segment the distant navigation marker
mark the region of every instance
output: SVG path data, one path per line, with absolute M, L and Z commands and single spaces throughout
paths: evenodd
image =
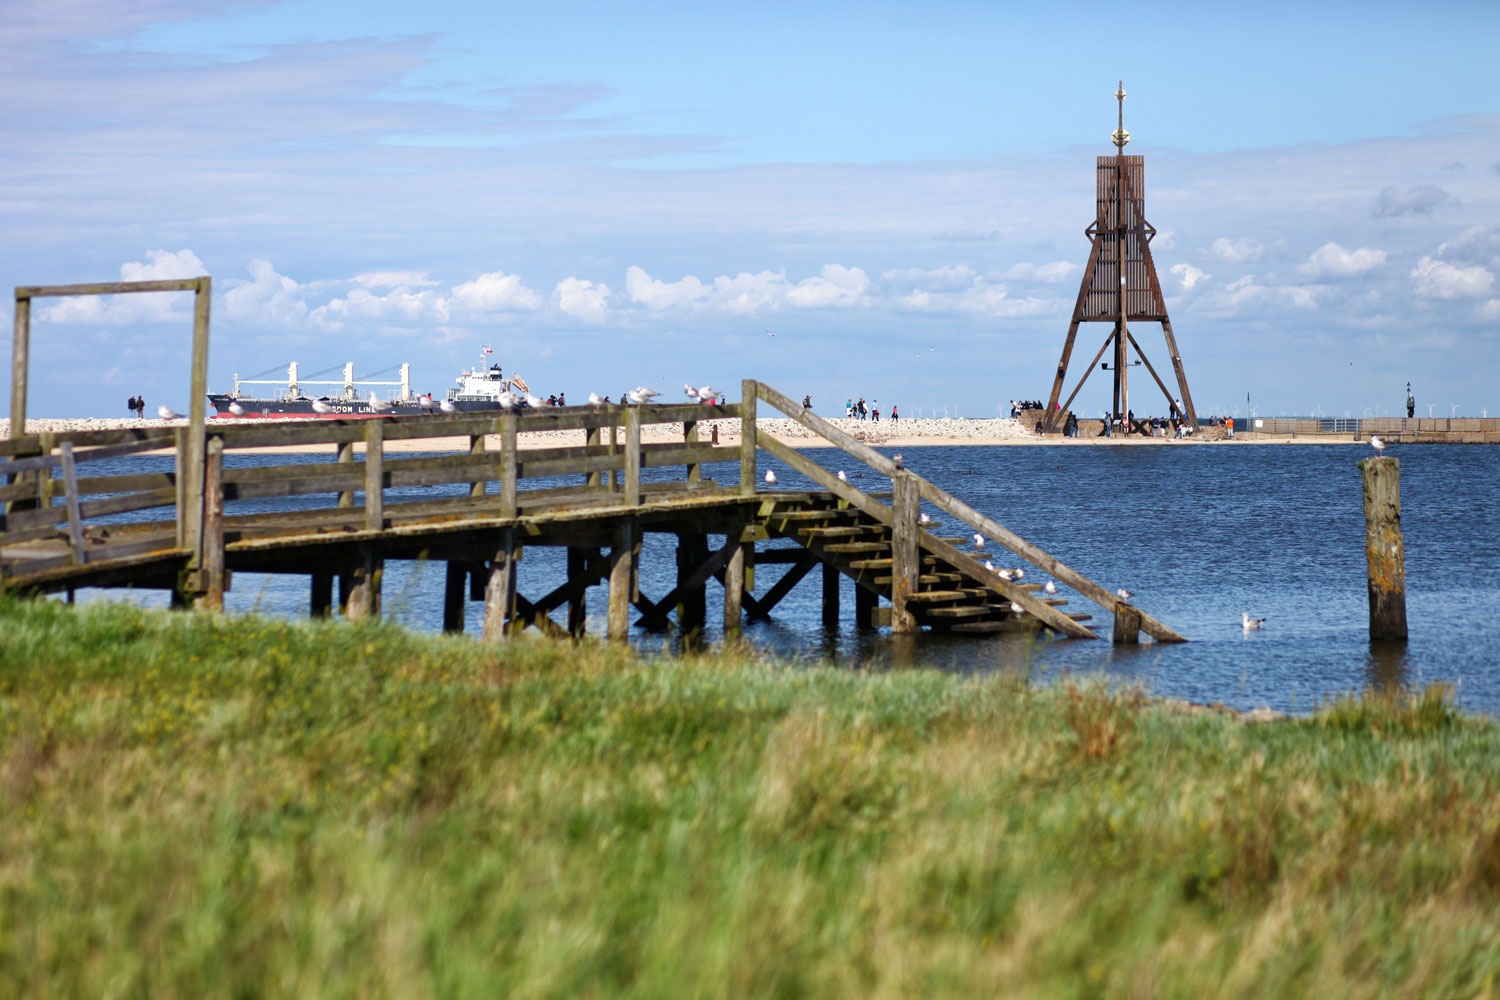
M 1055 430 L 1106 350 L 1113 346 L 1113 363 L 1103 367 L 1114 372 L 1112 418 L 1119 419 L 1129 412 L 1128 369 L 1142 361 L 1166 399 L 1169 412 L 1185 417 L 1191 426 L 1196 424 L 1197 417 L 1149 245 L 1156 231 L 1144 217 L 1144 156 L 1126 156 L 1122 151 L 1131 138 L 1123 123 L 1123 102 L 1126 96 L 1122 80 L 1115 94 L 1118 104 L 1118 124 L 1110 139 L 1118 152 L 1096 159 L 1096 218 L 1086 231 L 1091 249 L 1052 388 L 1043 430 Z M 1086 322 L 1109 322 L 1114 327 L 1064 403 L 1058 406 L 1080 324 Z M 1176 399 L 1129 330 L 1130 321 L 1160 322 L 1179 391 Z M 1132 347 L 1140 361 L 1129 359 Z

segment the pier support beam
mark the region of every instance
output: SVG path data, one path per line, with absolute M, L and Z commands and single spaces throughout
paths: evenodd
M 894 634 L 917 632 L 919 627 L 915 617 L 908 607 L 908 598 L 918 590 L 921 559 L 918 517 L 920 502 L 918 487 L 913 474 L 905 470 L 897 470 L 892 478 L 893 490 L 893 536 L 892 540 L 891 625 Z
M 835 628 L 839 625 L 841 575 L 835 564 L 825 561 L 822 566 L 822 625 L 827 628 Z
M 640 533 L 637 519 L 623 518 L 617 525 L 610 555 L 610 567 L 608 591 L 607 636 L 610 641 L 622 642 L 628 639 L 631 608 L 635 597 L 637 560 L 640 546 Z
M 864 587 L 856 585 L 855 592 L 855 608 L 856 624 L 859 629 L 866 629 L 875 627 L 875 613 L 878 606 L 878 595 Z
M 726 538 L 726 544 L 731 543 L 729 556 L 724 568 L 724 625 L 725 641 L 732 641 L 740 636 L 745 591 L 753 585 L 750 581 L 750 575 L 753 571 L 753 542 L 747 543 L 743 541 L 744 529 L 742 524 L 733 529 L 730 537 Z
M 1114 607 L 1114 625 L 1112 638 L 1113 644 L 1139 644 L 1139 635 L 1142 624 L 1141 611 L 1121 600 Z
M 522 554 L 515 542 L 515 532 L 513 528 L 505 528 L 500 530 L 495 553 L 489 565 L 488 578 L 485 593 L 485 606 L 483 630 L 483 639 L 488 642 L 499 641 L 506 637 L 509 626 L 515 615 L 516 601 L 516 565 Z
M 1369 610 L 1369 635 L 1372 640 L 1407 640 L 1408 634 L 1405 601 L 1404 566 L 1404 542 L 1400 524 L 1399 462 L 1393 457 L 1380 456 L 1360 461 L 1363 484 L 1363 502 L 1366 524 L 1367 579 Z
M 695 571 L 709 559 L 709 546 L 705 535 L 684 532 L 678 536 L 677 557 L 677 582 L 678 594 L 677 615 L 679 629 L 683 635 L 700 634 L 706 622 L 707 604 L 706 578 L 699 580 L 695 586 L 690 585 Z
M 372 547 L 363 547 L 353 567 L 340 574 L 340 607 L 345 617 L 350 621 L 379 616 L 381 608 L 381 582 L 383 575 L 383 560 Z
M 311 574 L 310 583 L 310 615 L 315 618 L 327 617 L 331 614 L 333 601 L 333 585 L 334 575 L 327 571 L 319 571 Z
M 443 632 L 462 633 L 464 629 L 464 615 L 467 579 L 469 572 L 469 564 L 449 559 L 446 564 L 444 599 Z
M 567 628 L 569 635 L 576 639 L 584 636 L 586 627 L 586 591 L 580 590 L 568 599 Z M 567 577 L 569 581 L 576 580 L 586 572 L 589 550 L 570 546 L 567 550 Z

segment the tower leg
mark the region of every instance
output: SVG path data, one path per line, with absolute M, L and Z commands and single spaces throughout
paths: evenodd
M 1163 318 L 1162 325 L 1181 396 L 1181 403 L 1183 412 L 1186 416 L 1190 426 L 1196 426 L 1197 422 L 1196 412 L 1188 386 L 1180 355 L 1169 320 Z
M 1050 433 L 1060 416 L 1058 405 L 1072 351 L 1080 323 L 1076 310 L 1075 315 L 1070 325 L 1052 387 L 1042 428 Z

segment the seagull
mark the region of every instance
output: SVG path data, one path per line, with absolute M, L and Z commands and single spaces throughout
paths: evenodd
M 1012 571 L 1003 568 L 994 570 L 1000 578 L 1009 582 L 1013 580 Z
M 700 400 L 708 401 L 716 397 L 716 394 L 711 386 L 704 385 L 698 388 L 697 392 Z
M 1115 592 L 1117 596 L 1127 600 L 1133 596 L 1133 593 L 1124 588 L 1118 588 Z
M 243 416 L 246 411 L 238 402 L 231 401 L 228 408 L 230 413 L 235 416 Z
M 932 517 L 924 512 L 919 515 L 919 523 L 924 525 L 932 522 Z
M 981 550 L 984 548 L 985 542 L 984 536 L 978 533 L 975 533 L 972 538 L 974 547 Z
M 311 405 L 314 412 L 321 414 L 326 414 L 334 412 L 332 407 L 328 403 L 321 399 L 314 399 Z
M 1267 620 L 1267 618 L 1251 619 L 1248 613 L 1242 613 L 1242 626 L 1245 631 L 1256 630 L 1261 628 Z
M 1024 569 L 1018 567 L 1012 571 L 1015 579 L 1018 580 L 1023 579 L 1025 575 Z
M 158 416 L 164 420 L 168 420 L 181 419 L 181 415 L 163 405 L 157 407 Z
M 775 470 L 767 470 L 764 477 L 765 482 L 769 485 L 775 485 L 778 483 L 778 479 L 774 471 Z
M 892 456 L 892 460 L 894 464 L 898 469 L 903 467 L 903 455 L 899 453 Z
M 502 409 L 508 411 L 514 408 L 518 401 L 516 396 L 508 390 L 501 393 L 497 398 L 498 403 Z
M 390 408 L 390 403 L 379 399 L 373 392 L 369 399 L 369 408 L 371 412 L 376 412 L 385 410 Z
M 1024 610 L 1021 605 L 1015 602 L 1011 602 L 1011 609 L 1013 613 L 1017 614 L 1021 614 Z
M 534 395 L 528 392 L 524 397 L 528 407 L 538 409 L 545 407 L 546 405 L 545 401 Z
M 659 395 L 659 392 L 646 386 L 638 386 L 631 395 L 638 395 L 644 399 L 649 400 Z
M 837 477 L 840 482 L 846 483 L 848 482 L 848 478 L 846 474 L 843 470 L 839 470 Z
M 996 572 L 997 571 L 992 561 L 987 560 L 984 564 L 985 569 L 992 572 Z
M 699 393 L 696 388 L 684 383 L 683 388 L 685 396 L 690 400 L 695 400 L 699 398 Z
M 774 337 L 777 335 L 773 332 L 769 330 L 765 331 L 769 336 Z
M 1050 595 L 1054 595 L 1057 593 L 1058 589 L 1054 581 L 1049 580 L 1044 586 L 1044 592 Z
M 1378 454 L 1382 452 L 1386 446 L 1385 442 L 1377 436 L 1372 434 L 1369 439 L 1370 444 Z
M 594 406 L 599 406 L 603 404 L 603 399 L 595 392 L 590 392 L 588 396 L 588 402 Z
M 441 412 L 449 414 L 459 412 L 459 408 L 451 400 L 445 399 L 440 403 Z

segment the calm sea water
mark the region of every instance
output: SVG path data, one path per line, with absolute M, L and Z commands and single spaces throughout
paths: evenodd
M 944 447 L 905 449 L 906 465 L 1104 585 L 1132 589 L 1137 605 L 1193 640 L 1187 644 L 1116 647 L 1109 643 L 1019 636 L 953 637 L 924 633 L 909 641 L 847 624 L 831 631 L 820 626 L 818 574 L 813 573 L 777 609 L 772 620 L 747 624 L 746 636 L 757 645 L 787 657 L 874 668 L 920 665 L 955 671 L 1019 670 L 1044 681 L 1064 674 L 1099 674 L 1142 685 L 1157 695 L 1301 712 L 1340 694 L 1375 684 L 1450 681 L 1464 707 L 1500 715 L 1500 447 L 1428 445 L 1391 449 L 1401 461 L 1410 641 L 1402 646 L 1368 642 L 1361 485 L 1356 463 L 1369 449 L 1345 446 Z M 441 564 L 389 563 L 385 579 L 385 615 L 411 628 L 440 628 L 444 572 Z M 307 614 L 307 577 L 236 573 L 228 610 L 292 617 Z M 675 584 L 674 539 L 648 535 L 643 546 L 642 590 L 659 598 Z M 520 570 L 521 592 L 536 598 L 564 580 L 562 551 L 527 548 Z M 232 508 L 232 513 L 326 505 L 327 497 L 256 502 Z M 167 460 L 132 458 L 88 467 L 92 475 L 162 467 Z M 162 594 L 94 590 L 78 596 L 165 604 Z M 590 631 L 602 634 L 606 592 L 602 586 L 589 592 Z M 826 468 L 855 471 L 853 460 L 832 449 L 806 452 Z M 1111 624 L 1103 612 L 1066 591 L 1072 611 L 1092 612 L 1103 635 Z M 710 583 L 709 640 L 721 638 L 718 589 Z M 674 639 L 636 631 L 634 641 L 645 650 L 669 648 Z M 788 489 L 813 485 L 762 454 Z M 756 592 L 766 591 L 785 568 L 765 565 L 757 570 Z M 1264 629 L 1246 634 L 1239 625 L 1241 612 L 1270 619 Z M 737 481 L 737 467 L 711 466 L 704 474 L 727 484 Z M 289 457 L 231 457 L 231 465 L 286 463 Z M 869 472 L 853 482 L 870 490 L 889 486 Z M 852 617 L 853 584 L 845 580 L 844 618 Z M 478 632 L 480 606 L 468 605 L 468 629 Z M 647 477 L 676 478 L 677 471 L 647 470 Z M 432 491 L 403 490 L 388 497 L 427 495 Z M 947 520 L 948 534 L 969 533 Z

